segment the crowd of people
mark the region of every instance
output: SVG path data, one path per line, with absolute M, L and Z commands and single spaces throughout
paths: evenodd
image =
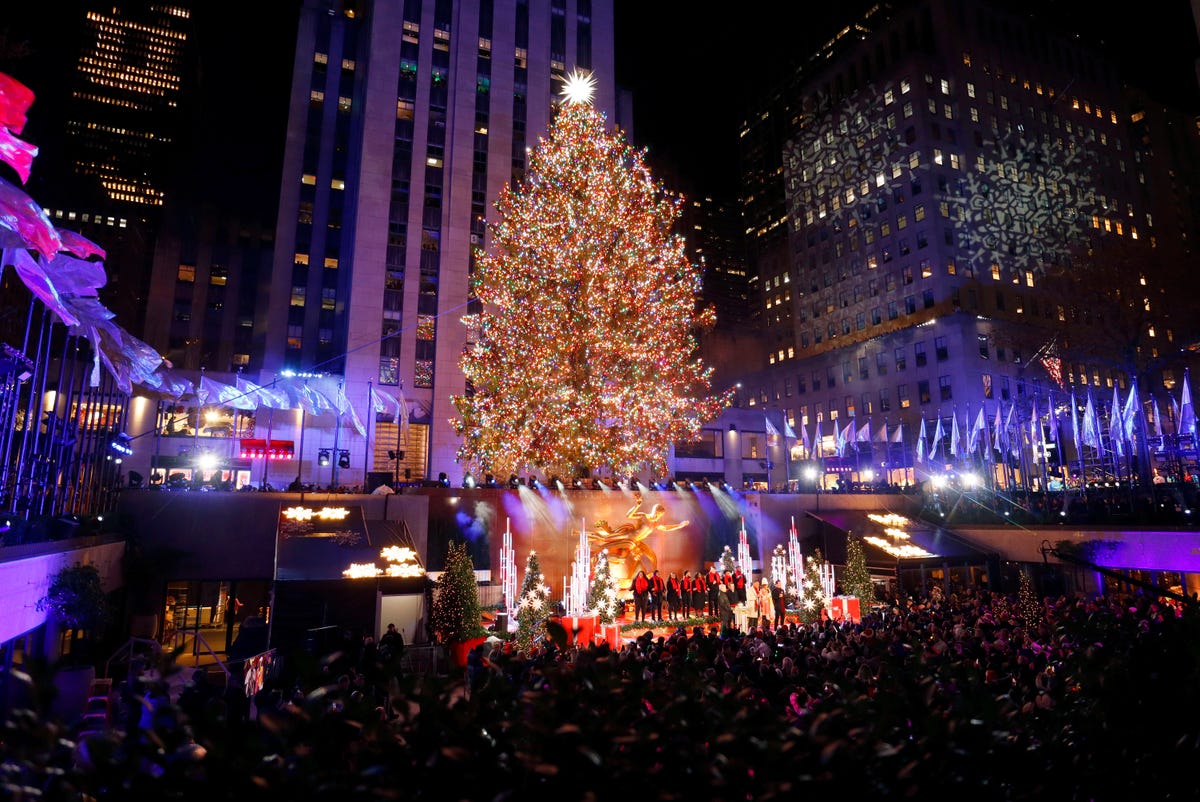
M 798 798 L 819 791 L 862 800 L 960 793 L 987 800 L 1060 798 L 1074 800 L 1196 798 L 1200 788 L 1193 766 L 1200 744 L 1200 622 L 1194 604 L 1178 607 L 1149 595 L 1049 598 L 1029 608 L 1015 597 L 968 588 L 946 598 L 896 599 L 855 623 L 749 627 L 679 627 L 669 635 L 644 634 L 614 650 L 605 645 L 569 650 L 546 639 L 525 652 L 499 641 L 482 648 L 467 671 L 418 676 L 379 649 L 316 660 L 298 657 L 254 699 L 258 714 L 243 718 L 214 699 L 156 700 L 155 714 L 74 747 L 57 726 L 25 711 L 11 717 L 0 745 L 8 787 L 34 787 L 47 799 L 201 798 L 270 800 L 399 798 L 722 799 Z

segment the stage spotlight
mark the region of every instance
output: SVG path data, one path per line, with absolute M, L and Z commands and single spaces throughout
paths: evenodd
M 471 489 L 475 487 L 475 481 L 472 475 L 469 473 L 464 476 L 462 487 L 467 489 Z
M 521 484 L 518 477 L 515 473 L 510 475 L 508 482 L 509 488 L 515 489 Z
M 485 474 L 485 479 L 484 486 L 489 488 L 496 487 L 497 485 L 494 475 L 490 473 Z
M 530 476 L 528 480 L 528 486 L 533 489 L 537 489 L 540 484 L 535 476 Z
M 118 433 L 109 444 L 112 451 L 125 456 L 130 456 L 134 453 L 130 443 L 132 439 L 128 434 L 122 433 Z
M 339 468 L 346 469 L 350 468 L 351 463 L 350 460 L 350 452 L 347 450 L 339 450 L 338 464 Z
M 330 449 L 319 449 L 317 462 L 319 466 L 324 467 L 330 464 Z
M 438 479 L 438 484 L 444 487 L 450 487 L 450 482 L 446 473 L 447 472 L 439 472 Z
M 581 478 L 577 477 L 572 480 L 572 488 L 577 490 L 583 488 L 583 483 Z
M 598 479 L 594 478 L 592 481 L 592 490 L 604 490 L 605 488 L 602 482 Z

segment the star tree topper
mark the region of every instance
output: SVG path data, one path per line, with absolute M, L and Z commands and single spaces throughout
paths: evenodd
M 595 78 L 591 74 L 574 69 L 566 78 L 561 93 L 566 103 L 573 104 L 590 105 L 594 97 L 596 86 Z

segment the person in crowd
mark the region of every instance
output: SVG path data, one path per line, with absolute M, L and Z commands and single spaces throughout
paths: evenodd
M 651 588 L 650 581 L 644 570 L 639 570 L 634 579 L 631 588 L 633 593 L 635 613 L 635 622 L 641 622 L 645 621 L 650 610 L 650 600 Z
M 733 606 L 731 602 L 732 593 L 729 587 L 723 582 L 719 582 L 717 595 L 718 615 L 721 625 L 721 632 L 722 636 L 727 636 L 732 632 L 734 617 Z
M 681 615 L 683 619 L 690 618 L 692 613 L 692 605 L 693 579 L 690 571 L 684 571 L 683 575 L 680 581 L 681 609 Z
M 776 630 L 784 626 L 786 617 L 786 593 L 781 580 L 776 580 L 771 590 L 771 596 L 774 612 L 774 620 L 773 625 Z
M 662 622 L 662 611 L 665 600 L 666 584 L 659 571 L 655 568 L 650 578 L 650 611 L 655 622 Z
M 400 658 L 404 652 L 405 644 L 403 634 L 397 630 L 394 623 L 389 623 L 385 632 L 381 637 L 379 641 L 379 649 L 381 656 L 385 661 Z
M 770 628 L 773 617 L 773 606 L 769 581 L 765 576 L 758 585 L 753 586 L 756 590 L 755 595 L 754 614 L 759 628 L 765 630 Z
M 713 564 L 707 575 L 706 581 L 707 591 L 708 615 L 715 618 L 718 614 L 718 596 L 722 582 L 721 576 L 716 564 Z
M 668 619 L 673 621 L 680 617 L 681 613 L 681 584 L 679 578 L 675 572 L 671 572 L 666 581 L 666 599 L 668 611 Z
M 708 588 L 706 578 L 703 571 L 698 571 L 693 579 L 692 604 L 694 612 L 697 617 L 704 617 L 706 609 L 708 597 Z

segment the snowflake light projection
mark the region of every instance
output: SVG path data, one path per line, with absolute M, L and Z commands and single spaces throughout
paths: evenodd
M 1094 184 L 1094 154 L 1074 143 L 1047 143 L 1016 134 L 994 143 L 992 153 L 960 182 L 958 195 L 949 198 L 958 222 L 959 246 L 973 267 L 985 269 L 995 265 L 1017 278 L 1022 271 L 1042 272 L 1050 265 L 1062 264 L 1079 245 L 1097 208 Z
M 870 219 L 887 200 L 886 193 L 898 187 L 922 168 L 919 154 L 906 147 L 896 121 L 898 89 L 890 83 L 881 90 L 873 86 L 856 94 L 830 113 L 817 118 L 788 143 L 784 166 L 791 207 L 791 218 L 796 229 L 819 222 L 831 225 L 837 230 L 860 224 Z

